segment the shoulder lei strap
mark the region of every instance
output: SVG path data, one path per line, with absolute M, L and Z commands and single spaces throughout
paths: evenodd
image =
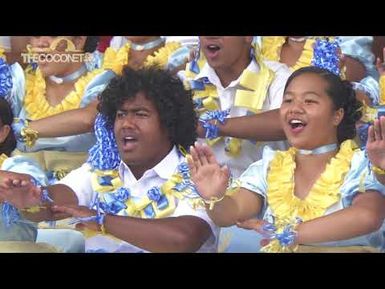
M 90 207 L 99 206 L 104 213 L 127 216 L 134 216 L 144 218 L 160 218 L 169 216 L 174 212 L 177 204 L 176 199 L 182 199 L 187 198 L 190 203 L 194 208 L 205 205 L 190 181 L 190 176 L 188 167 L 186 163 L 181 163 L 178 168 L 178 172 L 161 186 L 151 188 L 143 198 L 134 201 L 131 197 L 131 193 L 129 188 L 124 187 L 119 175 L 118 168 L 120 163 L 120 159 L 113 131 L 112 126 L 103 115 L 98 114 L 95 124 L 95 132 L 97 140 L 96 144 L 89 150 L 89 157 L 87 161 L 90 164 L 92 172 L 92 187 L 96 193 L 96 197 Z

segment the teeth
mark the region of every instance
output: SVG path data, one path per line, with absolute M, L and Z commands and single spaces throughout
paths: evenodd
M 132 137 L 126 137 L 123 139 L 128 140 L 134 140 L 134 138 Z
M 292 121 L 291 119 L 290 124 L 303 124 L 303 122 L 299 120 L 295 119 L 293 120 Z
M 215 49 L 220 48 L 218 46 L 214 45 L 210 45 L 207 47 L 211 49 Z

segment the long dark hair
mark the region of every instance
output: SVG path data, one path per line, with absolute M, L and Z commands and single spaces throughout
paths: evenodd
M 13 150 L 15 149 L 16 145 L 16 139 L 12 130 L 11 123 L 12 125 L 13 119 L 13 114 L 9 104 L 8 103 L 5 99 L 1 98 L 0 99 L 0 124 L 1 128 L 4 125 L 9 125 L 11 129 L 8 135 L 4 141 L 4 142 L 0 143 L 0 153 L 4 153 L 8 156 L 10 156 Z

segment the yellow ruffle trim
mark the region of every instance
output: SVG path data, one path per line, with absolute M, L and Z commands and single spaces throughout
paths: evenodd
M 68 94 L 62 101 L 62 102 L 54 106 L 51 106 L 46 99 L 46 84 L 40 70 L 38 68 L 35 72 L 31 71 L 26 73 L 26 93 L 24 101 L 24 105 L 29 119 L 36 120 L 61 113 L 62 112 L 74 109 L 79 108 L 86 87 L 95 77 L 97 75 L 103 71 L 102 69 L 96 69 L 81 77 L 74 85 L 75 89 Z
M 0 48 L 0 58 L 4 58 L 5 61 L 6 59 L 4 52 L 5 50 L 2 48 Z
M 122 47 L 117 50 L 110 47 L 106 49 L 105 54 L 104 52 L 103 67 L 105 69 L 109 69 L 115 72 L 116 74 L 121 75 L 124 66 L 128 64 L 130 50 L 131 46 L 129 42 Z M 148 55 L 143 65 L 145 67 L 149 67 L 155 65 L 159 66 L 163 68 L 166 66 L 170 57 L 177 49 L 181 47 L 181 44 L 177 42 L 171 42 L 167 43 L 152 55 Z
M 3 153 L 0 155 L 0 167 L 1 167 L 3 163 L 8 157 L 8 156 Z
M 296 165 L 295 160 L 296 149 L 291 147 L 288 151 L 278 152 L 270 163 L 267 179 L 268 185 L 267 200 L 270 207 L 276 220 L 289 220 L 299 216 L 303 221 L 306 221 L 323 216 L 326 210 L 340 199 L 340 188 L 346 175 L 350 169 L 351 162 L 356 146 L 352 140 L 347 140 L 342 143 L 339 151 L 336 156 L 332 158 L 319 178 L 315 183 L 306 198 L 302 200 L 294 195 L 294 173 Z
M 274 61 L 280 61 L 280 58 L 282 47 L 286 41 L 286 37 L 278 36 L 274 37 L 263 37 L 262 39 L 261 50 L 262 56 L 269 60 Z M 294 71 L 303 67 L 310 66 L 313 58 L 313 45 L 316 39 L 310 38 L 306 40 L 302 53 L 294 66 L 289 67 Z

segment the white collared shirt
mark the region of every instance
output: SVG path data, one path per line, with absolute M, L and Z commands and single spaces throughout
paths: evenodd
M 152 169 L 147 170 L 139 180 L 137 180 L 127 165 L 123 162 L 120 163 L 119 170 L 119 174 L 123 182 L 125 187 L 129 188 L 133 199 L 144 197 L 149 189 L 155 186 L 160 186 L 172 176 L 177 170 L 178 164 L 185 162 L 185 158 L 180 156 L 175 145 L 168 155 Z M 91 166 L 86 163 L 81 167 L 75 170 L 70 173 L 58 183 L 66 185 L 72 189 L 77 196 L 80 206 L 89 206 L 91 202 L 95 197 L 95 193 L 92 188 L 91 183 Z M 219 229 L 213 222 L 207 214 L 204 208 L 193 209 L 187 201 L 178 199 L 175 212 L 169 217 L 187 216 L 195 216 L 202 219 L 208 223 L 212 231 L 212 235 L 201 247 L 198 252 L 216 252 L 217 248 Z M 99 251 L 103 252 L 144 252 L 144 250 L 137 247 L 126 242 L 110 238 L 103 235 L 97 235 L 86 240 L 86 251 L 91 252 Z
M 234 158 L 229 156 L 225 153 L 225 145 L 224 141 L 219 142 L 212 147 L 217 159 L 222 165 L 226 164 L 231 170 L 233 176 L 237 178 L 247 169 L 249 165 L 261 158 L 264 145 L 268 145 L 273 149 L 285 150 L 288 146 L 286 142 L 282 141 L 268 142 L 258 142 L 256 147 L 255 142 L 244 140 L 242 143 L 241 153 L 239 157 Z M 207 62 L 193 80 L 197 80 L 206 77 L 217 89 L 221 110 L 231 109 L 229 117 L 236 117 L 248 115 L 248 109 L 240 107 L 234 107 L 235 96 L 237 89 L 241 88 L 240 81 L 241 76 L 237 79 L 231 82 L 227 87 L 223 87 L 219 78 L 214 69 L 210 67 Z M 287 80 L 291 73 L 287 66 L 278 62 L 272 61 L 263 61 L 276 75 L 269 87 L 268 92 L 262 107 L 262 111 L 272 110 L 280 107 L 282 102 L 284 89 Z M 255 72 L 259 72 L 259 67 L 256 61 L 253 59 L 246 69 Z M 199 139 L 200 142 L 204 142 L 204 139 Z

